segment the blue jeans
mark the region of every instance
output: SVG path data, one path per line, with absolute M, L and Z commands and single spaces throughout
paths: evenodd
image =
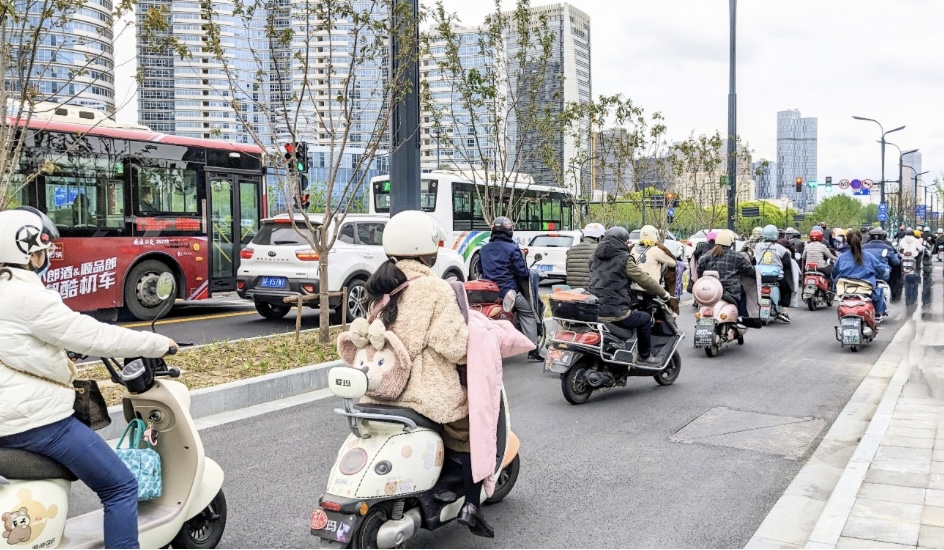
M 871 299 L 877 315 L 880 316 L 884 314 L 886 310 L 884 296 L 884 289 L 877 285 L 872 290 Z
M 642 311 L 632 311 L 627 318 L 618 321 L 614 321 L 613 324 L 626 329 L 635 329 L 637 338 L 639 357 L 643 359 L 648 358 L 651 353 L 651 339 L 652 317 L 649 313 Z
M 104 542 L 106 548 L 139 548 L 137 512 L 137 480 L 109 445 L 87 426 L 72 416 L 51 424 L 0 438 L 0 447 L 22 449 L 46 456 L 64 465 L 99 496 L 104 507 Z

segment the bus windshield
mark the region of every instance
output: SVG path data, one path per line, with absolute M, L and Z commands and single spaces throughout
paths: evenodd
M 372 190 L 374 205 L 374 211 L 378 213 L 390 213 L 390 194 L 392 185 L 390 180 L 382 180 L 373 182 Z M 423 179 L 421 181 L 420 198 L 422 210 L 430 213 L 435 212 L 437 203 L 437 188 L 438 184 L 437 180 Z

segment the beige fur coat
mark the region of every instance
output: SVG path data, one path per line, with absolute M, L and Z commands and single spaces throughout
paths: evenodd
M 397 405 L 410 408 L 438 423 L 450 423 L 468 416 L 468 404 L 466 390 L 460 384 L 457 364 L 465 363 L 468 340 L 468 328 L 457 303 L 455 293 L 449 284 L 421 263 L 411 260 L 400 260 L 396 265 L 409 278 L 417 277 L 402 293 L 398 303 L 398 315 L 394 324 L 386 328 L 396 334 L 405 345 L 412 360 L 412 368 L 409 380 L 402 394 L 394 401 L 377 402 L 364 397 L 363 401 Z

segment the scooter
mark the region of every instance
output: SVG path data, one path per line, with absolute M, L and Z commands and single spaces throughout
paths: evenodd
M 779 277 L 774 275 L 761 274 L 760 299 L 760 320 L 764 326 L 777 319 L 780 309 L 780 296 Z
M 707 357 L 717 357 L 721 347 L 735 341 L 740 345 L 744 345 L 744 336 L 748 329 L 737 327 L 738 311 L 738 306 L 732 299 L 725 300 L 724 290 L 717 271 L 708 271 L 693 284 L 693 295 L 696 301 L 700 306 L 699 311 L 695 313 L 696 323 L 694 338 L 694 346 L 705 350 Z
M 851 351 L 858 352 L 861 346 L 870 343 L 877 335 L 879 322 L 871 299 L 872 287 L 867 281 L 852 279 L 842 278 L 836 281 L 837 293 L 839 297 L 838 310 L 839 326 L 834 327 L 837 340 L 843 348 L 849 346 Z
M 911 251 L 901 251 L 901 268 L 906 300 L 906 305 L 910 306 L 917 303 L 918 295 L 918 284 L 920 279 L 920 275 L 917 271 L 918 267 L 918 260 Z
M 808 262 L 806 271 L 804 274 L 804 286 L 802 294 L 802 300 L 807 303 L 810 311 L 815 311 L 821 307 L 831 307 L 835 295 L 831 292 L 829 281 L 825 275 L 817 270 L 817 264 Z
M 507 303 L 502 298 L 498 285 L 490 280 L 479 279 L 463 283 L 466 291 L 470 308 L 480 312 L 487 317 L 494 320 L 508 320 L 520 331 L 520 326 L 513 312 L 513 303 Z M 540 272 L 532 267 L 543 258 L 543 254 L 537 253 L 531 265 L 528 278 L 520 277 L 517 281 L 519 288 L 526 288 L 525 297 L 535 314 L 537 325 L 538 340 L 536 348 L 540 350 L 546 346 L 547 336 L 543 321 L 545 310 L 545 306 L 539 295 Z
M 566 292 L 552 294 L 550 301 L 552 314 L 559 327 L 549 339 L 549 347 L 543 372 L 560 375 L 563 395 L 568 402 L 575 405 L 585 403 L 596 389 L 626 386 L 628 377 L 652 376 L 659 385 L 666 386 L 673 384 L 680 373 L 682 362 L 677 348 L 684 335 L 678 328 L 674 314 L 665 302 L 643 293 L 637 295 L 637 309 L 649 312 L 654 319 L 651 335 L 651 354 L 661 360 L 661 365 L 644 365 L 636 362 L 636 343 L 635 331 L 598 320 L 599 306 L 596 297 L 585 293 Z
M 162 497 L 138 504 L 139 538 L 141 548 L 215 548 L 223 535 L 228 510 L 222 488 L 224 473 L 218 464 L 204 455 L 204 448 L 189 411 L 190 395 L 188 388 L 179 382 L 156 379 L 160 377 L 178 378 L 181 370 L 166 365 L 163 359 L 128 359 L 123 368 L 113 359 L 102 358 L 113 382 L 125 386 L 123 405 L 126 420 L 141 418 L 159 435 L 154 448 L 161 457 L 163 489 Z M 0 512 L 4 513 L 5 541 L 7 545 L 37 548 L 104 548 L 102 509 L 67 519 L 71 484 L 78 479 L 63 465 L 41 455 L 22 450 L 0 448 Z M 168 304 L 158 317 L 165 315 L 173 305 L 175 292 L 174 277 L 165 272 L 157 281 L 157 295 Z
M 380 404 L 355 404 L 368 390 L 368 374 L 358 369 L 344 366 L 332 368 L 328 374 L 330 391 L 343 400 L 343 408 L 333 411 L 347 419 L 351 433 L 339 451 L 328 480 L 327 491 L 320 498 L 310 517 L 311 535 L 321 538 L 321 547 L 352 548 L 395 548 L 407 541 L 421 529 L 434 530 L 454 521 L 464 503 L 464 485 L 461 467 L 444 447 L 441 435 L 444 427 L 410 409 Z M 511 430 L 507 399 L 503 389 L 498 428 L 497 479 L 493 495 L 487 499 L 483 488 L 482 503 L 489 504 L 500 502 L 510 493 L 516 482 L 520 466 L 519 440 Z

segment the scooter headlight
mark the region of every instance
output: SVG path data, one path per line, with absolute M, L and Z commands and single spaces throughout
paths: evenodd
M 368 456 L 366 450 L 359 448 L 353 448 L 346 453 L 341 459 L 339 465 L 339 469 L 343 475 L 354 475 L 356 474 L 365 468 L 368 462 Z

